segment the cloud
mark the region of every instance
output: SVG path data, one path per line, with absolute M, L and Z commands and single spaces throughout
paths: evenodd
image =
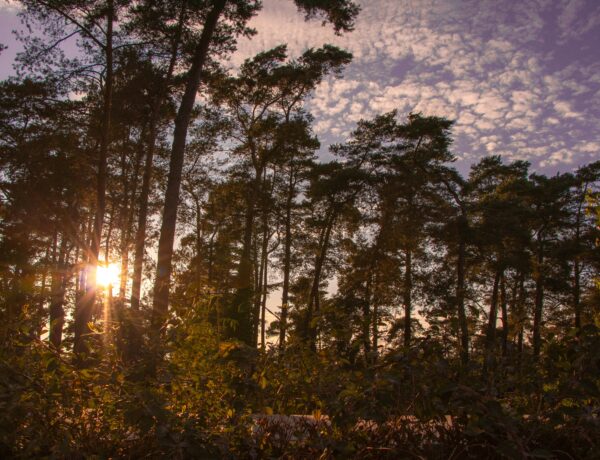
M 397 109 L 403 114 L 414 111 L 456 119 L 454 147 L 461 157 L 475 160 L 482 152 L 499 153 L 530 160 L 541 167 L 570 168 L 578 156 L 593 153 L 575 145 L 593 145 L 600 119 L 600 67 L 591 45 L 587 52 L 573 41 L 600 28 L 600 3 L 595 0 L 533 0 L 525 2 L 499 2 L 495 0 L 364 0 L 354 32 L 339 37 L 317 21 L 305 22 L 290 0 L 265 0 L 264 9 L 253 22 L 259 33 L 253 40 L 240 43 L 239 51 L 232 61 L 237 61 L 280 43 L 288 42 L 291 56 L 299 55 L 304 49 L 330 43 L 351 50 L 355 58 L 344 73 L 344 80 L 326 79 L 317 90 L 307 106 L 317 119 L 316 129 L 325 144 L 344 141 L 343 135 L 353 128 L 358 119 Z M 559 37 L 548 36 L 547 30 L 559 26 Z
M 12 14 L 19 12 L 22 8 L 20 2 L 19 2 L 15 0 L 1 0 L 0 3 L 0 14 L 5 13 L 14 13 Z

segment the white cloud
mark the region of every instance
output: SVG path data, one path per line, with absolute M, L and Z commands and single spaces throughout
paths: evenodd
M 253 22 L 260 34 L 251 41 L 241 43 L 238 55 L 248 57 L 261 50 L 283 42 L 289 43 L 290 55 L 296 56 L 308 47 L 331 43 L 350 50 L 355 58 L 345 71 L 343 80 L 328 79 L 318 88 L 308 106 L 317 119 L 316 130 L 327 141 L 343 141 L 342 135 L 354 127 L 356 120 L 395 109 L 405 114 L 413 110 L 457 119 L 454 131 L 462 158 L 476 158 L 477 152 L 494 151 L 534 160 L 544 167 L 573 164 L 573 155 L 594 153 L 583 149 L 590 147 L 574 148 L 575 139 L 590 143 L 600 121 L 600 64 L 594 62 L 584 65 L 574 55 L 567 65 L 555 62 L 555 51 L 543 51 L 539 45 L 549 38 L 542 35 L 544 28 L 554 26 L 552 15 L 558 9 L 561 32 L 574 27 L 591 29 L 600 25 L 600 1 L 588 17 L 581 17 L 581 9 L 596 5 L 595 0 L 533 0 L 525 2 L 499 2 L 495 0 L 463 0 L 458 3 L 452 0 L 361 0 L 363 10 L 358 18 L 355 31 L 340 37 L 334 35 L 329 26 L 321 27 L 319 21 L 305 22 L 290 0 L 265 0 L 265 8 Z M 501 134 L 496 140 L 483 140 L 490 135 Z

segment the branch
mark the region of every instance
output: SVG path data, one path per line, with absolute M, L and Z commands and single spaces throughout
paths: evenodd
M 76 26 L 95 43 L 103 50 L 106 50 L 106 45 L 101 42 L 93 35 L 92 31 L 87 28 L 71 15 L 64 11 L 58 8 L 46 1 L 42 0 L 36 0 L 34 1 L 51 10 L 54 11 L 69 21 Z

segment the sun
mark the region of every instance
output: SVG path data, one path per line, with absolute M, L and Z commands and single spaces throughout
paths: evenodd
M 108 286 L 115 285 L 119 283 L 120 273 L 120 267 L 116 264 L 110 264 L 106 265 L 98 265 L 97 269 L 96 280 L 97 284 L 101 286 Z

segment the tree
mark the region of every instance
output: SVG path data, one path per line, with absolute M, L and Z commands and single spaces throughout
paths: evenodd
M 239 34 L 249 34 L 250 30 L 244 25 L 255 14 L 259 7 L 259 3 L 239 0 L 218 0 L 209 8 L 203 5 L 200 10 L 206 14 L 202 33 L 195 45 L 188 78 L 176 119 L 175 126 L 161 231 L 159 242 L 157 270 L 154 292 L 153 323 L 152 329 L 155 338 L 162 327 L 167 314 L 171 265 L 182 167 L 188 127 L 196 95 L 201 82 L 211 43 L 218 44 L 223 49 L 231 49 L 235 43 L 235 36 Z M 350 30 L 358 9 L 355 4 L 347 0 L 325 0 L 317 2 L 296 0 L 298 7 L 306 12 L 308 18 L 322 13 L 328 21 L 332 22 L 336 31 Z

